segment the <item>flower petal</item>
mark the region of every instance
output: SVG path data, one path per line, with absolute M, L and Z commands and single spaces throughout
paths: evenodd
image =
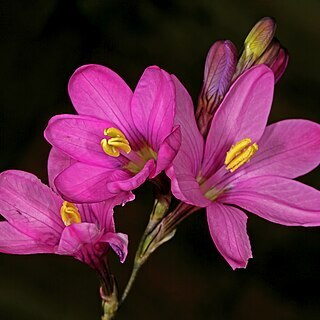
M 50 152 L 49 154 L 48 161 L 48 175 L 49 185 L 53 190 L 57 192 L 57 191 L 54 184 L 54 179 L 64 170 L 71 165 L 76 162 L 76 161 L 69 156 L 64 153 L 57 148 L 53 147 Z
M 108 243 L 119 257 L 121 264 L 125 261 L 128 251 L 128 237 L 126 234 L 120 233 L 114 233 L 110 232 L 103 235 L 104 236 L 100 239 L 101 243 L 102 241 Z
M 273 124 L 267 127 L 262 137 L 258 143 L 259 147 L 258 151 L 246 167 L 245 171 L 241 172 L 242 176 L 241 179 L 246 179 L 250 177 L 265 175 L 275 175 L 290 178 L 295 178 L 305 174 L 318 166 L 320 162 L 320 125 L 316 123 L 306 120 L 285 120 Z
M 64 228 L 62 233 L 59 245 L 54 253 L 61 255 L 67 255 L 72 256 L 81 261 L 86 263 L 94 268 L 98 266 L 101 261 L 100 259 L 107 247 L 99 246 L 97 245 L 101 236 L 101 231 L 97 228 L 95 224 L 89 223 L 76 223 Z
M 66 169 L 55 179 L 54 183 L 61 194 L 63 194 L 64 198 L 69 201 L 78 203 L 89 202 L 99 202 L 116 196 L 123 190 L 108 186 L 115 181 L 132 179 L 132 175 L 128 172 L 122 169 L 111 169 L 99 167 L 77 162 Z M 131 199 L 131 193 L 126 193 L 127 197 Z
M 108 182 L 107 187 L 110 192 L 117 194 L 124 191 L 130 191 L 135 189 L 144 183 L 148 177 L 152 176 L 155 169 L 155 164 L 153 158 L 152 160 L 147 161 L 142 170 L 141 170 L 136 174 L 130 177 L 129 173 L 120 170 L 114 173 L 112 177 L 112 182 Z
M 180 150 L 175 160 L 178 170 L 178 166 L 182 161 L 185 166 L 183 169 L 188 174 L 192 174 L 195 178 L 198 173 L 202 159 L 204 144 L 204 140 L 198 129 L 195 118 L 194 113 L 194 109 L 192 100 L 189 94 L 185 88 L 179 80 L 172 74 L 172 78 L 175 86 L 176 94 L 176 109 L 175 124 L 180 126 L 181 134 L 181 145 Z
M 114 211 L 114 207 L 118 205 L 125 205 L 126 202 L 134 200 L 134 195 L 130 193 L 128 198 L 128 193 L 123 192 L 118 195 L 105 201 L 94 203 L 89 203 L 77 204 L 81 217 L 82 222 L 87 222 L 94 223 L 98 228 L 102 230 L 102 229 L 106 232 L 115 232 L 114 220 L 113 217 Z
M 38 178 L 31 174 L 21 171 L 10 170 L 0 174 L 0 214 L 11 224 L 16 228 L 34 239 L 38 239 L 51 245 L 56 244 L 58 238 L 59 238 L 64 226 L 60 216 L 60 210 L 63 200 L 48 187 L 42 183 Z
M 205 148 L 203 167 L 203 175 L 208 177 L 214 173 L 217 169 L 223 165 L 226 153 L 232 145 L 244 138 L 251 138 L 253 142 L 258 141 L 262 135 L 266 125 L 272 102 L 274 85 L 274 77 L 272 71 L 267 67 L 263 65 L 258 65 L 245 72 L 232 86 L 221 104 L 214 117 L 209 131 Z
M 218 250 L 233 269 L 246 267 L 249 259 L 252 258 L 251 248 L 249 238 L 247 234 L 246 227 L 247 217 L 240 209 L 214 202 L 207 209 L 207 219 L 211 236 Z
M 173 75 L 172 76 L 175 85 L 176 95 L 176 112 L 175 123 L 180 126 L 181 134 L 181 146 L 179 151 L 173 162 L 173 166 L 165 171 L 171 180 L 171 190 L 175 197 L 182 201 L 195 206 L 204 207 L 210 205 L 211 201 L 204 197 L 200 189 L 199 183 L 196 178 L 199 172 L 202 158 L 204 143 L 202 135 L 200 133 L 195 120 L 193 103 L 189 94 L 180 81 Z
M 289 226 L 320 226 L 320 192 L 313 188 L 296 181 L 276 176 L 263 176 L 253 178 L 237 183 L 219 199 L 222 202 L 239 206 L 258 215 L 263 218 L 276 223 Z
M 131 116 L 130 106 L 132 95 L 132 91 L 120 76 L 111 70 L 101 65 L 84 65 L 76 70 L 70 79 L 68 87 L 70 97 L 77 112 L 81 115 L 86 115 L 95 117 L 101 119 L 107 119 L 123 132 L 129 140 L 133 141 L 137 140 L 135 134 L 137 133 Z
M 0 252 L 10 254 L 28 254 L 49 253 L 53 253 L 54 246 L 51 246 L 45 242 L 39 241 L 42 239 L 36 240 L 21 232 L 7 222 L 3 221 L 0 224 Z
M 145 70 L 134 92 L 132 100 L 131 109 L 132 117 L 136 127 L 147 143 L 152 147 L 154 151 L 158 151 L 161 144 L 164 140 L 172 131 L 175 112 L 175 104 L 174 87 L 170 75 L 156 66 L 152 66 Z
M 179 128 L 178 126 L 174 128 L 172 133 L 161 143 L 157 158 L 156 164 L 156 168 L 154 172 L 151 176 L 151 178 L 153 178 L 157 176 L 160 172 L 166 169 L 171 165 L 179 150 L 181 143 L 181 137 L 180 126 Z
M 199 207 L 206 207 L 210 205 L 211 201 L 204 196 L 201 191 L 200 186 L 196 178 L 186 170 L 185 172 L 184 169 L 185 167 L 183 161 L 169 168 L 166 172 L 168 176 L 171 180 L 171 190 L 174 196 L 178 199 L 188 204 L 193 205 Z
M 82 116 L 64 115 L 58 115 L 51 119 L 45 131 L 45 137 L 49 143 L 56 147 L 74 159 L 86 163 L 104 167 L 115 168 L 120 166 L 122 157 L 116 158 L 106 155 L 101 146 L 101 140 L 105 138 L 104 133 L 104 128 L 113 127 L 112 123 L 94 118 Z

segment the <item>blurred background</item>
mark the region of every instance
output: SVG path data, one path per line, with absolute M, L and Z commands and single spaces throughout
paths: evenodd
M 304 118 L 319 122 L 320 89 L 320 58 L 320 0 L 261 1 L 165 0 L 124 1 L 120 0 L 36 0 L 32 1 L 2 0 L 0 4 L 0 94 L 1 146 L 0 165 L 2 171 L 15 168 L 32 172 L 46 182 L 46 162 L 49 146 L 41 135 L 50 117 L 56 114 L 74 112 L 67 93 L 67 82 L 74 70 L 81 65 L 91 63 L 106 65 L 119 73 L 133 89 L 146 66 L 155 64 L 176 75 L 183 81 L 196 102 L 201 85 L 205 56 L 211 44 L 218 39 L 231 39 L 240 49 L 247 33 L 259 18 L 267 15 L 275 17 L 278 23 L 277 36 L 290 53 L 289 67 L 277 86 L 270 122 L 288 118 Z M 212 319 L 216 320 L 287 319 L 320 319 L 320 228 L 289 228 L 273 224 L 249 214 L 248 230 L 251 240 L 254 257 L 245 270 L 232 271 L 214 247 L 207 229 L 204 212 L 199 212 L 181 225 L 174 239 L 159 249 L 144 266 L 126 302 L 119 311 L 117 319 Z M 35 256 L 13 256 L 0 254 L 0 319 L 39 320 L 92 320 L 100 318 L 99 284 L 93 271 L 86 266 L 68 257 L 39 255 Z M 133 255 L 152 208 L 152 186 L 148 184 L 136 191 L 137 201 L 117 210 L 116 215 L 118 230 L 130 234 L 130 255 L 123 266 L 112 256 L 112 266 L 121 290 L 129 276 Z M 320 187 L 319 170 L 299 179 L 316 188 Z

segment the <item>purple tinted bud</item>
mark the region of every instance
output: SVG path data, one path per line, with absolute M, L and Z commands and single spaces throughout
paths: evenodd
M 289 57 L 287 50 L 284 48 L 280 48 L 279 53 L 276 60 L 274 61 L 270 67 L 271 69 L 274 73 L 275 77 L 275 82 L 276 82 L 281 78 L 283 74 L 286 69 L 287 65 L 288 65 Z
M 218 41 L 213 44 L 208 53 L 205 65 L 203 86 L 198 101 L 198 107 L 196 112 L 196 116 L 201 132 L 207 132 L 208 125 L 216 109 L 231 85 L 231 80 L 235 70 L 237 59 L 237 51 L 235 46 L 231 41 L 225 40 L 227 41 Z

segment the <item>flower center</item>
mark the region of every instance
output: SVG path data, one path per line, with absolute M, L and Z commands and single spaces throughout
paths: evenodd
M 248 162 L 258 150 L 258 146 L 257 143 L 255 143 L 251 144 L 251 139 L 249 138 L 245 138 L 233 145 L 232 146 L 228 152 L 227 152 L 225 161 L 226 169 L 231 171 L 229 172 L 233 172 L 236 170 L 244 164 Z
M 72 224 L 77 223 L 81 223 L 81 217 L 79 212 L 76 206 L 70 202 L 64 201 L 61 207 L 60 212 L 63 223 L 64 221 L 65 226 L 69 226 Z
M 134 160 L 125 165 L 124 168 L 135 174 L 136 174 L 142 170 L 146 162 L 151 159 L 157 160 L 157 153 L 150 147 L 146 146 L 136 152 L 137 156 Z
M 111 137 L 108 139 L 105 138 L 101 140 L 101 145 L 103 150 L 106 154 L 111 156 L 114 157 L 118 157 L 120 154 L 120 150 L 124 150 L 127 154 L 131 152 L 131 148 L 128 141 L 125 136 L 119 129 L 115 128 L 108 128 L 104 130 L 104 135 Z

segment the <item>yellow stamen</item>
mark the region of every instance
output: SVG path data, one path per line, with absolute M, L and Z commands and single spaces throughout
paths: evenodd
M 229 172 L 233 172 L 241 166 L 249 161 L 258 150 L 258 146 L 256 142 L 251 145 L 251 139 L 249 138 L 245 138 L 233 145 L 227 153 L 225 161 L 226 169 L 231 171 Z
M 69 226 L 72 224 L 77 223 L 81 223 L 81 217 L 79 212 L 76 206 L 70 202 L 64 201 L 61 207 L 60 212 L 63 223 L 64 221 L 65 226 Z
M 106 154 L 111 156 L 114 157 L 118 157 L 120 154 L 120 149 L 126 152 L 127 154 L 130 153 L 131 149 L 129 142 L 126 138 L 125 136 L 119 129 L 115 128 L 108 128 L 104 130 L 104 135 L 108 136 L 111 138 L 109 139 L 103 139 L 101 140 L 101 144 L 102 148 Z

